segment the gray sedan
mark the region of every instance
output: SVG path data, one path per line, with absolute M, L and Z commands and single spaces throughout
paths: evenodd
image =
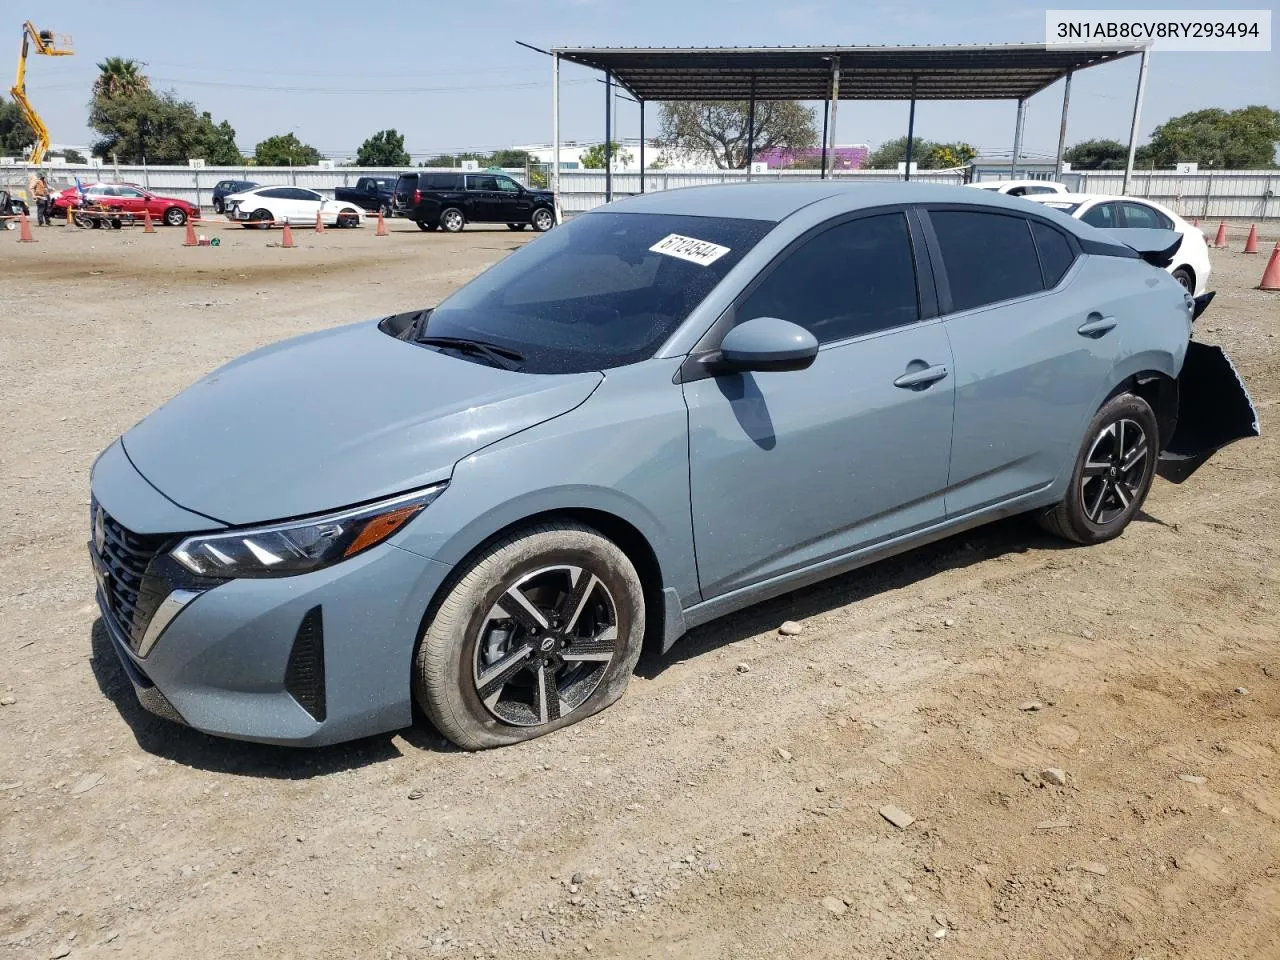
M 1223 444 L 1258 433 L 1250 401 L 1222 351 L 1190 340 L 1193 320 L 1212 294 L 1194 300 L 1163 270 L 1179 240 L 1164 231 L 1127 231 L 1123 240 L 1045 208 L 986 192 L 926 185 L 806 183 L 673 190 L 604 206 L 528 244 L 436 306 L 302 336 L 252 353 L 211 373 L 130 430 L 94 464 L 90 550 L 104 625 L 142 703 L 161 716 L 221 736 L 297 745 L 325 744 L 410 726 L 415 702 L 445 736 L 467 749 L 507 745 L 589 717 L 621 697 L 645 641 L 664 651 L 690 628 L 741 607 L 1000 517 L 1026 512 L 1063 539 L 1089 545 L 1118 536 L 1140 509 L 1157 471 L 1180 483 Z

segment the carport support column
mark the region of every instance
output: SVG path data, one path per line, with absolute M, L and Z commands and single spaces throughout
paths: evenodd
M 835 155 L 838 104 L 840 93 L 840 80 L 841 70 L 839 57 L 835 55 L 832 59 L 832 83 L 830 111 L 829 147 L 833 174 L 836 166 L 836 153 Z
M 1023 130 L 1025 115 L 1025 98 L 1020 98 L 1017 102 L 1017 106 L 1010 172 L 1010 179 L 1017 179 L 1017 165 L 1022 147 Z
M 829 98 L 824 101 L 823 127 L 822 138 L 821 155 L 820 178 L 825 180 L 827 176 L 827 167 L 828 157 L 827 146 L 830 103 Z
M 914 126 L 914 120 L 916 105 L 916 98 L 917 80 L 913 76 L 911 87 L 911 96 L 909 110 L 909 117 L 906 146 L 904 177 L 905 181 L 911 181 L 911 167 L 913 156 Z
M 1144 47 L 1141 54 L 1141 63 L 1134 105 L 1126 166 L 1123 180 L 1122 195 L 1128 195 L 1132 177 L 1143 102 L 1144 98 L 1149 58 L 1149 47 Z
M 641 99 L 637 98 L 640 113 L 639 126 L 640 143 L 639 148 L 640 182 L 640 193 L 645 194 L 645 102 Z
M 752 165 L 754 158 L 754 144 L 756 97 L 756 79 L 754 74 L 751 79 L 747 124 L 748 128 L 747 135 L 746 170 L 748 183 L 752 178 Z
M 560 147 L 561 143 L 560 128 L 560 57 L 557 52 L 553 57 L 553 101 L 552 118 L 553 134 L 552 167 L 550 182 L 555 204 L 559 207 L 560 183 Z
M 612 103 L 613 99 L 612 76 L 610 71 L 606 71 L 605 84 L 606 107 L 605 112 L 605 130 L 604 153 L 605 175 L 605 203 L 612 202 L 612 146 L 611 142 L 612 126 Z
M 1069 71 L 1065 76 L 1060 131 L 1055 163 L 1055 180 L 1060 180 L 1063 167 L 1063 160 L 1067 131 L 1069 100 L 1073 73 Z

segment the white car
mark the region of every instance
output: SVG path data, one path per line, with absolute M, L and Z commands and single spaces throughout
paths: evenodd
M 1041 180 L 1004 180 L 1000 181 L 984 181 L 972 183 L 967 185 L 978 189 L 989 190 L 1012 196 L 1027 196 L 1051 194 L 1064 194 L 1068 192 L 1066 186 L 1060 182 Z
M 241 222 L 247 227 L 265 227 L 287 221 L 292 225 L 314 225 L 318 213 L 326 226 L 357 227 L 362 223 L 363 211 L 351 202 L 333 200 L 313 190 L 292 186 L 268 186 L 257 187 L 224 197 L 225 212 L 228 219 Z
M 1211 271 L 1207 242 L 1200 228 L 1194 226 L 1163 205 L 1147 199 L 1115 196 L 1065 193 L 1053 195 L 1039 195 L 1026 198 L 1059 210 L 1092 226 L 1109 229 L 1162 229 L 1175 231 L 1182 235 L 1183 241 L 1167 269 L 1188 291 L 1197 296 L 1206 291 Z

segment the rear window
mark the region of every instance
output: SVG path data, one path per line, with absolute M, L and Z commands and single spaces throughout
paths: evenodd
M 929 212 L 941 251 L 952 298 L 952 309 L 956 311 L 968 310 L 1038 292 L 1044 288 L 1039 262 L 1027 219 L 1020 217 L 973 211 L 950 210 Z
M 619 367 L 649 358 L 774 223 L 750 220 L 653 214 L 593 213 L 579 217 L 524 246 L 453 294 L 431 313 L 421 337 L 446 336 L 484 341 L 524 355 L 519 370 L 531 373 L 571 373 Z
M 1076 258 L 1071 244 L 1063 234 L 1051 226 L 1035 221 L 1031 221 L 1031 227 L 1038 252 L 1046 288 L 1053 288 L 1059 283 Z

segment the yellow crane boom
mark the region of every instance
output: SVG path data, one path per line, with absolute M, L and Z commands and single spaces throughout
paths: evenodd
M 32 46 L 37 54 L 52 56 L 66 56 L 74 53 L 69 37 L 57 37 L 50 31 L 39 31 L 29 20 L 23 23 L 22 43 L 15 84 L 10 89 L 10 93 L 37 138 L 29 162 L 39 167 L 50 147 L 49 132 L 27 97 L 25 87 L 26 61 Z

